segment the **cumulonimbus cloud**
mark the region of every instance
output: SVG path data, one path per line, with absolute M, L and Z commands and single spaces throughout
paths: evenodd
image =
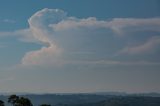
M 83 48 L 83 41 L 81 41 L 81 37 L 84 41 L 83 37 L 86 38 L 83 36 L 89 36 L 93 33 L 88 32 L 90 33 L 86 35 L 84 35 L 86 31 L 85 32 L 86 28 L 94 30 L 96 28 L 105 28 L 106 22 L 104 21 L 97 21 L 96 18 L 78 19 L 74 17 L 67 17 L 65 12 L 61 10 L 57 9 L 48 9 L 46 8 L 36 13 L 28 20 L 30 28 L 29 28 L 31 31 L 34 38 L 40 41 L 46 45 L 46 44 L 49 46 L 45 46 L 43 47 L 39 50 L 29 52 L 24 56 L 22 60 L 22 64 L 34 64 L 51 63 L 55 62 L 56 58 L 63 50 L 64 49 L 68 51 L 75 52 L 74 49 L 79 49 Z M 77 45 L 73 47 L 71 47 L 71 46 L 73 45 Z M 70 48 L 69 49 L 69 50 L 66 49 Z
M 112 37 L 115 36 L 120 36 L 124 37 L 128 35 L 129 35 L 128 31 L 138 31 L 136 30 L 150 31 L 160 33 L 160 18 L 139 19 L 133 18 L 115 18 L 111 20 L 99 20 L 94 17 L 84 18 L 86 19 L 81 19 L 74 17 L 68 17 L 66 12 L 62 10 L 56 9 L 48 9 L 46 8 L 44 9 L 37 12 L 28 20 L 29 24 L 29 29 L 25 32 L 30 33 L 30 37 L 23 37 L 23 41 L 28 38 L 28 40 L 33 38 L 34 40 L 32 41 L 38 41 L 44 44 L 42 48 L 38 50 L 32 51 L 26 53 L 22 60 L 22 64 L 26 65 L 30 64 L 34 65 L 32 64 L 56 63 L 56 61 L 65 57 L 69 58 L 71 59 L 70 60 L 74 59 L 79 59 L 80 57 L 84 58 L 85 56 L 76 57 L 72 56 L 70 57 L 70 54 L 79 52 L 80 53 L 90 53 L 94 52 L 97 53 L 95 57 L 95 59 L 102 58 L 101 54 L 105 55 L 104 54 L 109 51 L 116 52 L 120 52 L 119 54 L 127 53 L 130 54 L 135 54 L 142 53 L 148 51 L 152 49 L 158 45 L 160 45 L 160 40 L 158 40 L 153 37 L 152 36 L 148 42 L 144 42 L 143 44 L 136 47 L 130 47 L 126 45 L 117 44 L 124 42 L 115 42 L 118 41 L 114 39 L 120 39 L 117 37 Z M 113 50 L 110 46 L 116 46 L 117 50 Z M 92 55 L 89 59 L 89 61 L 93 59 Z M 67 54 L 67 56 L 66 57 L 63 55 Z M 110 41 L 110 40 L 110 39 L 114 41 Z M 103 40 L 102 42 L 100 41 Z M 117 46 L 122 46 L 120 47 Z M 113 54 L 115 53 L 110 53 Z

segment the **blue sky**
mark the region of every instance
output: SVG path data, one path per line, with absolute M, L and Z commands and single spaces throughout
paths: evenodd
M 102 1 L 94 0 L 40 0 L 16 0 L 12 1 L 8 0 L 1 0 L 0 3 L 0 78 L 0 92 L 21 92 L 42 93 L 87 92 L 111 91 L 134 92 L 160 92 L 160 84 L 159 80 L 160 70 L 160 11 L 160 4 L 159 0 L 118 0 L 100 0 Z

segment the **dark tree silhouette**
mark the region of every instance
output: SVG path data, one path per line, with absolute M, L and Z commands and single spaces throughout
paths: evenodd
M 16 104 L 19 99 L 19 97 L 15 95 L 11 95 L 8 99 L 8 103 L 10 103 L 14 106 L 16 106 Z
M 33 106 L 31 102 L 28 98 L 21 97 L 17 100 L 16 105 L 17 106 Z
M 8 103 L 10 103 L 14 106 L 33 106 L 31 102 L 28 98 L 20 97 L 15 95 L 11 95 L 8 99 Z
M 4 106 L 4 103 L 1 99 L 0 102 L 0 106 Z
M 49 104 L 42 104 L 39 106 L 52 106 Z

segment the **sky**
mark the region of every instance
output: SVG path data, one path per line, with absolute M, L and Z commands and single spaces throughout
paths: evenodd
M 160 0 L 13 0 L 1 0 L 0 3 L 0 93 L 11 92 L 45 93 L 74 93 L 97 92 L 108 92 L 112 91 L 133 93 L 154 92 L 160 92 L 160 22 Z

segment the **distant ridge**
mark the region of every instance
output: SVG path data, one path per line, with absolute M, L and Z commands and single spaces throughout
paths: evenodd
M 35 106 L 39 106 L 41 104 L 45 103 L 50 104 L 54 106 L 111 106 L 111 104 L 117 103 L 120 105 L 113 105 L 115 106 L 149 106 L 147 105 L 146 105 L 147 103 L 152 104 L 150 106 L 160 106 L 160 94 L 158 93 L 144 93 L 130 94 L 123 92 L 97 92 L 93 93 L 45 93 L 41 94 L 27 93 L 13 93 L 14 94 L 24 97 L 29 98 Z M 4 101 L 6 105 L 6 106 L 10 106 L 7 102 L 8 97 L 12 94 L 12 93 L 5 93 L 1 93 L 0 98 L 0 100 Z M 128 105 L 125 105 L 123 104 L 128 103 Z M 140 105 L 137 105 L 138 104 Z
M 160 93 L 152 92 L 150 93 L 141 93 L 133 94 L 131 95 L 138 96 L 142 96 L 155 97 L 160 97 Z
M 13 94 L 20 95 L 101 95 L 116 96 L 143 96 L 156 97 L 160 97 L 160 93 L 155 92 L 145 93 L 133 93 L 119 92 L 97 92 L 83 93 L 34 93 L 20 92 L 10 92 L 8 93 L 0 93 L 0 95 L 5 95 L 3 96 L 7 95 L 11 95 Z
M 104 95 L 108 95 L 119 96 L 141 96 L 154 97 L 160 97 L 160 93 L 153 92 L 147 93 L 133 93 L 119 92 L 97 92 L 93 93 L 90 94 Z

